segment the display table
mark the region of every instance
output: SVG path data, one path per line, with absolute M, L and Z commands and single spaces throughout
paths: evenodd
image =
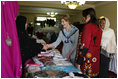
M 57 49 L 53 49 L 45 52 L 40 52 L 42 53 L 38 54 L 38 56 L 32 58 L 32 59 L 34 62 L 35 63 L 27 62 L 26 65 L 26 70 L 25 77 L 32 78 L 68 78 L 81 77 L 85 77 L 85 78 L 88 76 L 83 75 L 82 72 L 73 66 L 72 63 L 71 63 L 65 58 L 63 58 L 59 51 Z

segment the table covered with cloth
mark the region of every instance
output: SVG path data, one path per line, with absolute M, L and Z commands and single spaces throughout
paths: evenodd
M 69 60 L 68 62 L 68 59 L 62 57 L 62 56 L 58 50 L 56 49 L 51 49 L 53 50 L 49 50 L 45 52 L 42 52 L 36 56 L 31 59 L 27 61 L 25 65 L 26 65 L 25 70 L 26 68 L 25 73 L 25 77 L 30 78 L 70 78 L 83 77 L 87 78 L 87 76 L 82 74 L 82 72 L 72 65 L 72 62 L 71 64 Z

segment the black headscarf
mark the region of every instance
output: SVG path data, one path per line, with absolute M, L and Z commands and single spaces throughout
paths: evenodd
M 23 32 L 25 32 L 25 26 L 27 19 L 25 16 L 17 16 L 16 20 L 16 24 L 18 33 Z

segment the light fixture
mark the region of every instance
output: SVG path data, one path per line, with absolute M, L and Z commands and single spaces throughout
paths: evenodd
M 61 3 L 66 5 L 67 6 L 71 9 L 75 9 L 77 6 L 85 4 L 85 0 L 80 0 L 68 1 L 64 1 L 62 0 Z
M 37 16 L 36 21 L 45 21 L 46 19 L 46 17 L 38 17 Z
M 47 12 L 47 16 L 48 15 L 52 17 L 56 16 L 58 13 L 56 12 L 51 11 L 53 12 Z

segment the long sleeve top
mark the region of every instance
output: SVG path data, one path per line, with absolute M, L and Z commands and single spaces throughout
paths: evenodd
M 21 54 L 22 60 L 23 65 L 24 64 L 26 60 L 30 59 L 31 58 L 39 53 L 43 47 L 43 45 L 36 43 L 34 39 L 33 41 L 25 32 L 20 32 L 22 33 L 18 33 L 20 45 Z
M 76 52 L 78 41 L 79 32 L 78 28 L 74 27 L 76 26 L 71 25 L 71 28 L 69 32 L 65 32 L 67 31 L 64 29 L 62 31 L 61 30 L 57 39 L 54 43 L 54 48 L 56 48 L 62 41 L 63 43 L 62 56 L 65 58 L 68 53 L 72 50 L 73 52 L 70 57 L 70 61 L 73 63 L 74 63 Z

